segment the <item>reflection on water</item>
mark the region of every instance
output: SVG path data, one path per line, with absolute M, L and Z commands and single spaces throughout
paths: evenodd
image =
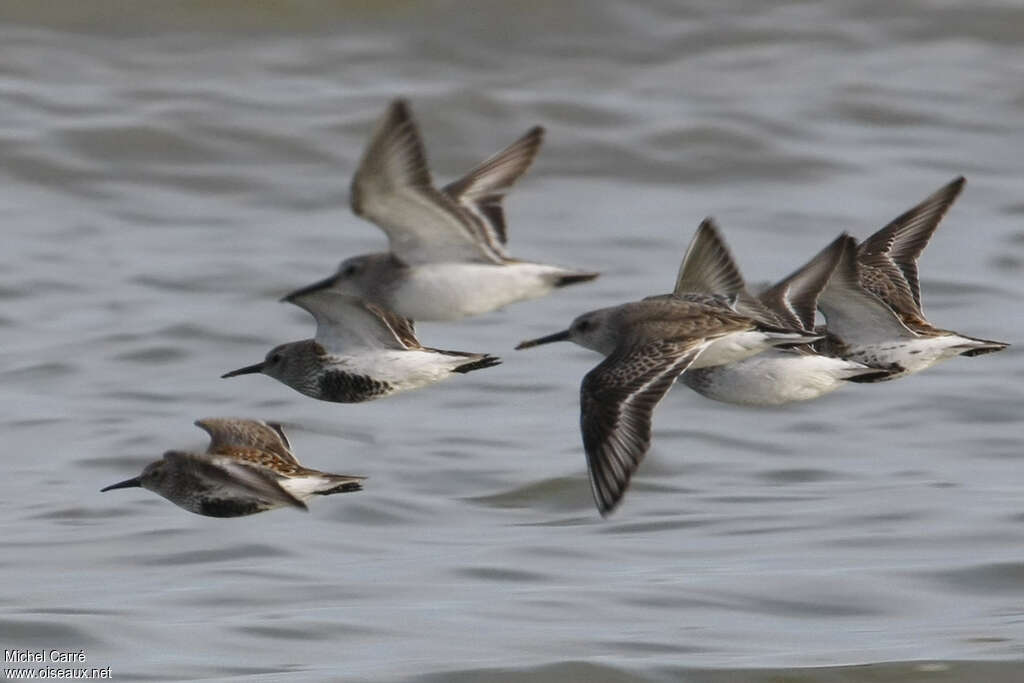
M 937 325 L 1013 342 L 1023 337 L 1021 206 L 1024 88 L 1019 54 L 1024 11 L 1011 4 L 887 3 L 517 3 L 151 3 L 130 13 L 114 2 L 16 2 L 0 8 L 4 248 L 0 253 L 0 401 L 6 445 L 2 567 L 10 589 L 0 599 L 3 647 L 87 649 L 90 665 L 111 666 L 115 679 L 614 681 L 908 681 L 1015 680 L 1024 640 L 1020 412 L 1024 368 L 1016 351 L 953 361 L 901 382 L 849 387 L 819 402 L 763 411 L 715 404 L 677 386 L 657 411 L 655 444 L 620 512 L 604 522 L 593 511 L 578 432 L 578 384 L 597 357 L 569 345 L 515 353 L 515 342 L 559 329 L 580 312 L 670 289 L 683 248 L 702 217 L 713 213 L 751 281 L 778 279 L 844 229 L 862 238 L 960 172 L 969 183 L 921 260 L 925 310 Z M 439 347 L 482 349 L 503 357 L 503 366 L 369 405 L 336 405 L 312 401 L 260 376 L 221 382 L 219 374 L 262 357 L 271 344 L 311 334 L 307 316 L 275 300 L 349 256 L 383 248 L 383 235 L 347 212 L 347 186 L 372 122 L 396 94 L 411 98 L 439 180 L 450 179 L 537 122 L 549 129 L 539 161 L 507 200 L 512 250 L 520 257 L 601 270 L 600 280 L 459 324 L 422 324 L 421 337 Z M 174 447 L 202 447 L 191 421 L 209 414 L 282 420 L 311 467 L 368 474 L 366 490 L 300 514 L 285 510 L 238 520 L 196 518 L 151 495 L 101 496 L 97 490 Z

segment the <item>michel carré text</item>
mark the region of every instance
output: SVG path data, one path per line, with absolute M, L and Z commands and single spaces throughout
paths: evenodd
M 86 662 L 85 650 L 73 651 L 66 651 L 53 649 L 48 651 L 44 649 L 37 650 L 29 649 L 4 649 L 4 659 L 5 663 L 56 662 Z

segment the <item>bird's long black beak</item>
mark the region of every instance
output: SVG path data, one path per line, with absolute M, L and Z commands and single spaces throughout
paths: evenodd
M 280 300 L 283 302 L 292 302 L 297 298 L 315 292 L 332 287 L 338 280 L 338 275 L 335 274 L 327 278 L 318 281 L 294 291 L 285 296 Z
M 105 492 L 110 490 L 123 488 L 136 487 L 142 487 L 141 477 L 135 477 L 130 479 L 111 485 L 101 489 L 101 492 Z
M 261 373 L 264 367 L 264 363 L 262 362 L 256 364 L 240 368 L 222 375 L 221 378 L 228 378 L 246 374 Z
M 515 348 L 519 350 L 553 342 L 566 341 L 570 339 L 571 330 L 568 329 L 546 336 L 531 340 L 521 341 Z

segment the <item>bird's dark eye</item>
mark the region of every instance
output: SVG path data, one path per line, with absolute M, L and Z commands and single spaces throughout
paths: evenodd
M 350 264 L 343 269 L 342 274 L 343 277 L 352 277 L 356 275 L 358 271 L 358 266 L 354 264 Z
M 593 325 L 590 321 L 585 320 L 578 323 L 577 328 L 578 332 L 586 332 L 591 329 L 592 329 Z
M 270 358 L 270 362 L 273 363 L 277 363 L 281 361 L 282 357 L 280 353 L 274 353 Z

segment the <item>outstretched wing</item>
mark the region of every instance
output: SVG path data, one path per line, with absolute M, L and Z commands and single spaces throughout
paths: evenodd
M 482 229 L 476 216 L 433 186 L 423 144 L 407 103 L 397 99 L 389 107 L 375 129 L 351 185 L 350 205 L 354 213 L 375 223 L 388 235 L 391 253 L 408 265 L 434 262 L 463 261 L 499 263 L 503 260 L 480 237 Z
M 337 353 L 357 348 L 398 349 L 419 348 L 410 322 L 394 313 L 356 297 L 327 289 L 319 289 L 283 299 L 309 312 L 317 321 L 316 341 L 330 353 Z
M 504 246 L 507 242 L 507 229 L 502 202 L 506 194 L 532 164 L 542 144 L 544 129 L 537 125 L 510 145 L 486 160 L 459 179 L 446 186 L 442 192 L 473 213 L 479 219 L 476 224 L 481 228 L 481 238 L 487 241 L 494 252 L 505 256 Z
M 713 294 L 734 298 L 736 294 L 745 288 L 745 282 L 713 219 L 709 216 L 702 221 L 689 245 L 679 268 L 674 289 L 674 294 L 697 293 Z
M 900 339 L 913 338 L 917 336 L 907 328 L 893 310 L 877 296 L 861 285 L 855 238 L 847 235 L 842 237 L 846 242 L 840 260 L 819 298 L 818 303 L 826 319 L 828 333 L 838 336 L 844 343 L 854 345 L 873 344 Z
M 211 441 L 206 452 L 212 454 L 225 454 L 230 449 L 254 449 L 272 454 L 288 462 L 299 465 L 281 425 L 277 423 L 269 423 L 259 420 L 235 418 L 203 418 L 193 423 L 209 434 Z
M 781 326 L 782 322 L 757 298 L 750 294 L 737 265 L 722 237 L 715 220 L 708 216 L 702 221 L 689 245 L 679 268 L 673 294 L 678 297 L 701 301 L 691 296 L 707 294 L 723 298 L 733 310 L 763 322 Z
M 831 277 L 848 244 L 847 235 L 843 233 L 799 269 L 759 295 L 760 300 L 783 320 L 788 326 L 806 331 L 813 331 L 818 298 Z
M 897 218 L 862 242 L 858 249 L 858 259 L 862 267 L 862 284 L 902 315 L 923 317 L 917 261 L 943 217 L 962 190 L 966 181 L 964 177 L 958 177 Z
M 704 339 L 678 341 L 658 341 L 628 346 L 617 350 L 585 376 L 581 388 L 581 428 L 595 504 L 603 517 L 609 515 L 621 500 L 633 474 L 646 454 L 650 445 L 652 412 L 678 377 L 710 342 Z

